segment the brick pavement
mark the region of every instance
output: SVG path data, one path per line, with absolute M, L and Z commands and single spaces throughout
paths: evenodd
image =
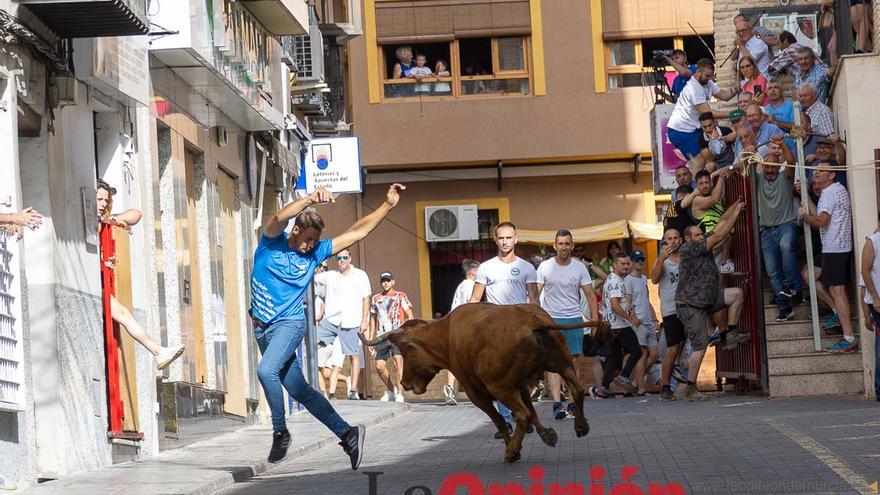
M 529 483 L 529 467 L 539 465 L 545 469 L 544 483 L 590 483 L 589 467 L 602 466 L 608 474 L 603 480 L 608 488 L 620 482 L 621 467 L 631 464 L 640 468 L 631 480 L 648 493 L 648 483 L 681 483 L 686 493 L 705 494 L 745 493 L 756 494 L 844 494 L 873 493 L 867 485 L 880 478 L 880 407 L 874 402 L 844 398 L 817 398 L 778 400 L 728 396 L 702 403 L 659 403 L 654 396 L 647 399 L 617 399 L 586 402 L 592 430 L 588 438 L 575 439 L 572 420 L 552 421 L 550 402 L 539 404 L 539 414 L 561 434 L 557 448 L 547 447 L 531 434 L 524 441 L 521 461 L 512 465 L 502 463 L 503 445 L 492 438 L 493 428 L 483 413 L 469 405 L 451 407 L 429 404 L 417 405 L 407 414 L 368 430 L 366 455 L 360 473 L 352 472 L 333 447 L 285 463 L 249 481 L 226 488 L 221 494 L 368 494 L 366 471 L 379 471 L 378 494 L 404 494 L 410 486 L 423 485 L 436 495 L 443 480 L 455 473 L 468 472 L 477 475 L 483 483 Z M 413 490 L 409 495 L 424 495 L 424 490 Z

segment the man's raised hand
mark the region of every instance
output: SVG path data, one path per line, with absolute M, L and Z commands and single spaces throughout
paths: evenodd
M 398 183 L 393 183 L 389 188 L 386 198 L 385 202 L 391 207 L 395 207 L 398 203 L 400 198 L 400 192 L 406 189 L 406 186 Z
M 335 201 L 331 192 L 324 188 L 318 188 L 308 196 L 312 204 L 321 204 L 334 203 Z

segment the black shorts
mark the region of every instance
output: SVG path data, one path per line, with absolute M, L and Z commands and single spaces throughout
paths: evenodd
M 686 334 L 684 326 L 677 316 L 674 314 L 663 317 L 663 323 L 664 333 L 666 340 L 667 348 L 674 346 L 685 341 L 686 339 Z
M 401 354 L 400 350 L 393 344 L 390 342 L 386 341 L 378 344 L 375 347 L 376 354 L 375 359 L 378 361 L 386 361 L 392 356 L 400 356 Z
M 820 277 L 820 281 L 825 287 L 844 286 L 849 284 L 852 256 L 852 251 L 843 253 L 822 253 L 822 269 Z

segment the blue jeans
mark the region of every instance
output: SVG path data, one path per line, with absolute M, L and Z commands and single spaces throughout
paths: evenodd
M 272 417 L 272 424 L 275 431 L 286 430 L 285 408 L 282 384 L 292 398 L 301 404 L 317 419 L 342 439 L 351 426 L 341 418 L 323 395 L 306 382 L 300 363 L 295 354 L 303 339 L 306 329 L 306 322 L 302 320 L 283 320 L 272 324 L 267 329 L 255 328 L 255 335 L 262 357 L 257 368 L 258 377 L 265 393 Z
M 499 401 L 495 401 L 495 404 L 498 411 L 507 423 L 513 423 L 512 413 L 510 409 L 501 402 Z
M 791 309 L 790 299 L 779 294 L 785 286 L 793 287 L 796 292 L 802 292 L 802 283 L 796 251 L 797 235 L 796 223 L 792 222 L 772 227 L 762 227 L 760 233 L 762 251 L 766 270 L 771 283 L 775 299 L 781 310 Z

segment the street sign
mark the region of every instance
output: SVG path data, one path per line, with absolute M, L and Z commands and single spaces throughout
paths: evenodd
M 362 191 L 358 137 L 343 137 L 341 138 L 333 138 L 313 139 L 309 144 L 306 151 L 306 158 L 304 162 L 304 171 L 306 191 L 310 193 L 321 187 L 335 193 L 350 193 Z

